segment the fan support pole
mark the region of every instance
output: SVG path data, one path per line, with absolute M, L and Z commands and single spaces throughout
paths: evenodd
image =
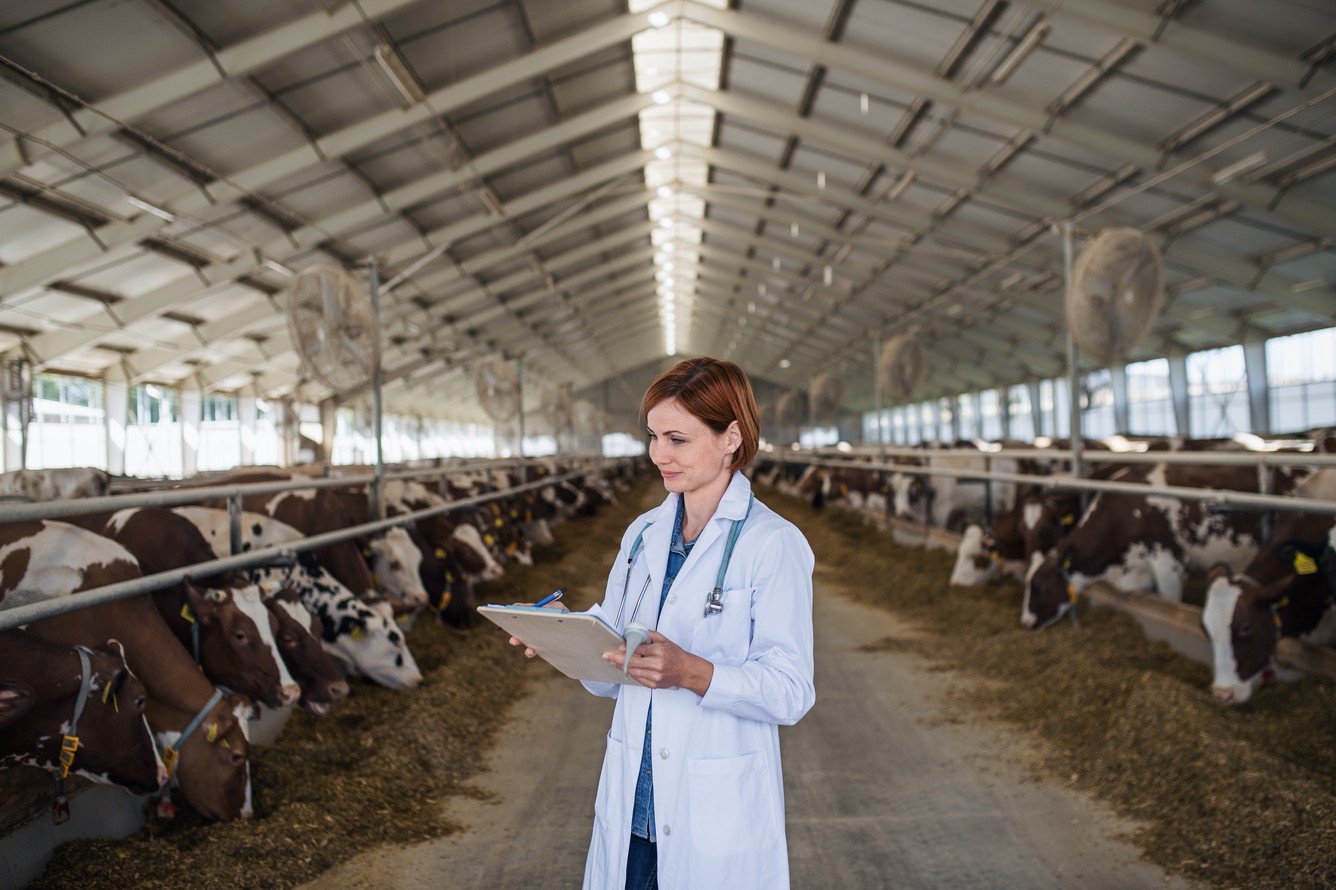
M 1078 382 L 1079 374 L 1077 346 L 1068 326 L 1066 349 L 1067 353 L 1069 393 L 1069 425 L 1072 455 L 1072 474 L 1079 479 L 1084 476 L 1082 426 Z M 1061 227 L 1063 247 L 1065 292 L 1070 292 L 1073 274 L 1073 258 L 1072 225 L 1071 221 L 1065 221 Z
M 518 438 L 517 447 L 518 463 L 517 467 L 521 485 L 527 484 L 527 472 L 525 464 L 524 449 L 525 425 L 523 403 L 524 381 L 523 374 L 524 368 L 523 357 L 519 356 L 516 360 L 517 374 L 517 385 L 519 406 L 518 417 Z
M 383 375 L 382 362 L 377 362 L 374 373 L 373 388 L 373 420 L 375 443 L 375 471 L 369 499 L 370 521 L 377 521 L 384 518 L 384 483 L 382 393 Z M 374 316 L 379 320 L 379 278 L 378 261 L 373 257 L 370 263 L 370 298 Z
M 881 341 L 880 332 L 876 330 L 872 336 L 872 367 L 874 399 L 874 413 L 876 428 L 877 444 L 879 445 L 882 463 L 885 458 L 885 432 L 883 424 L 880 378 Z

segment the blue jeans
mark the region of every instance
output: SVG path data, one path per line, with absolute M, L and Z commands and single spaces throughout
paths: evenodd
M 657 859 L 656 844 L 643 838 L 631 834 L 626 876 L 626 890 L 657 890 Z

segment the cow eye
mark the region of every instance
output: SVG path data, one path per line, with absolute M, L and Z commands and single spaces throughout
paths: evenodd
M 402 564 L 397 560 L 391 562 L 390 567 L 392 571 L 402 571 Z
M 135 708 L 139 713 L 143 713 L 146 707 L 147 700 L 146 696 L 140 696 L 135 698 L 134 703 Z
M 239 642 L 243 643 L 247 641 L 248 637 L 244 630 L 238 630 L 234 632 L 234 638 Z

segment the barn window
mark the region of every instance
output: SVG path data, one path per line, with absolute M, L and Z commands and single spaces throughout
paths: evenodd
M 106 420 L 103 384 L 99 381 L 71 375 L 39 374 L 32 379 L 32 420 L 28 429 L 29 440 L 26 455 L 27 467 L 35 468 L 88 466 L 102 468 L 107 466 L 107 437 L 96 432 L 90 435 L 90 425 L 103 426 Z
M 1125 369 L 1128 395 L 1129 433 L 1136 435 L 1176 435 L 1168 360 L 1162 358 L 1127 365 Z
M 1028 390 L 1025 384 L 1016 384 L 1007 389 L 1008 408 L 1008 425 L 1007 438 L 1018 441 L 1032 441 L 1037 434 Z
M 1088 437 L 1102 439 L 1113 435 L 1118 431 L 1115 417 L 1114 396 L 1111 371 L 1105 369 L 1101 369 L 1085 375 L 1082 382 L 1081 405 L 1083 434 Z
M 973 394 L 962 394 L 957 397 L 957 415 L 959 419 L 959 433 L 962 439 L 971 440 L 979 436 L 978 421 Z
M 1193 353 L 1187 356 L 1186 363 L 1189 388 L 1189 433 L 1194 438 L 1228 437 L 1240 432 L 1250 432 L 1250 427 L 1245 360 L 1242 346 L 1229 346 L 1224 348 Z
M 1270 425 L 1273 432 L 1299 432 L 1336 425 L 1336 327 L 1284 337 L 1274 338 L 1266 342 L 1266 358 L 1268 382 L 1270 390 Z

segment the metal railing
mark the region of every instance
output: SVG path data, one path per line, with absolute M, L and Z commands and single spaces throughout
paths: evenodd
M 776 455 L 763 455 L 757 459 L 805 465 L 904 473 L 913 475 L 944 476 L 968 481 L 1005 482 L 1034 485 L 1044 490 L 1104 491 L 1140 495 L 1162 496 L 1206 502 L 1210 504 L 1336 515 L 1336 501 L 1263 494 L 1225 489 L 1205 489 L 1086 479 L 1063 474 L 1047 476 L 996 472 L 986 469 L 922 466 L 802 456 L 791 453 Z M 911 454 L 919 458 L 961 456 L 987 461 L 1004 456 L 1001 452 L 991 453 L 961 450 L 926 452 L 919 450 Z M 1115 462 L 1122 457 L 1120 453 L 1110 458 Z M 1308 464 L 1303 459 L 1289 463 Z M 1032 458 L 1034 452 L 1021 452 Z M 1244 467 L 1254 464 L 1240 462 Z M 1190 460 L 1177 463 L 1196 463 Z
M 590 468 L 582 468 L 526 484 L 309 537 L 275 546 L 232 555 L 72 594 L 55 600 L 44 600 L 0 610 L 0 631 L 94 606 L 147 593 L 188 580 L 257 566 L 292 557 L 297 553 L 324 547 L 445 513 L 467 509 L 492 501 L 559 484 L 589 474 Z M 363 484 L 375 477 L 363 475 L 187 489 L 0 507 L 0 523 L 32 519 L 89 514 L 136 506 L 171 506 L 228 496 L 230 504 L 246 494 L 263 494 L 315 488 L 346 487 Z M 414 472 L 390 474 L 385 478 L 417 478 L 440 475 L 438 470 L 427 473 Z M 29 599 L 41 593 L 21 590 L 8 591 L 7 598 Z

